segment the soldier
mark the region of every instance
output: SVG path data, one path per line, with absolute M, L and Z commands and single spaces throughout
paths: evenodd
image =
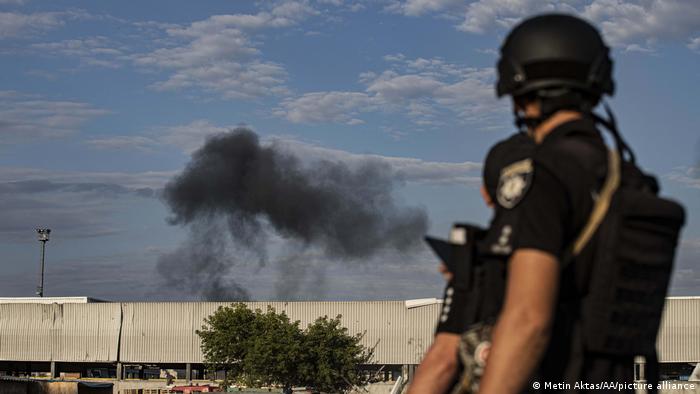
M 612 64 L 608 48 L 595 28 L 579 18 L 561 14 L 548 14 L 527 19 L 515 27 L 505 39 L 498 64 L 497 96 L 512 96 L 516 124 L 530 135 L 537 144 L 531 159 L 523 160 L 505 168 L 501 173 L 496 198 L 503 210 L 489 231 L 486 243 L 492 251 L 509 257 L 508 272 L 503 307 L 492 333 L 492 345 L 478 392 L 504 394 L 560 388 L 564 392 L 592 391 L 604 393 L 606 386 L 590 386 L 603 382 L 623 384 L 622 388 L 610 389 L 615 392 L 633 392 L 633 353 L 614 350 L 614 324 L 590 328 L 585 325 L 584 309 L 591 310 L 592 303 L 584 300 L 591 291 L 591 283 L 604 283 L 594 266 L 593 251 L 597 251 L 600 240 L 588 234 L 590 240 L 570 265 L 571 250 L 592 222 L 602 191 L 614 176 L 610 176 L 619 158 L 615 152 L 610 154 L 596 124 L 601 123 L 611 130 L 621 156 L 634 156 L 616 131 L 614 122 L 605 121 L 592 112 L 603 96 L 613 94 Z M 651 300 L 662 303 L 667 283 L 660 283 Z M 603 346 L 589 346 L 597 337 L 613 339 Z M 652 182 L 640 175 L 650 194 L 655 191 Z M 646 322 L 625 322 L 632 330 Z M 673 211 L 674 215 L 682 217 L 682 211 Z M 607 286 L 617 286 L 612 278 Z
M 461 282 L 462 278 L 456 277 L 449 271 L 445 265 L 441 264 L 439 269 L 447 281 L 447 285 L 444 292 L 443 309 L 436 330 L 435 340 L 426 354 L 409 389 L 408 394 L 444 393 L 452 386 L 458 375 L 459 365 L 457 353 L 461 335 L 473 323 L 465 314 L 469 308 L 469 303 L 475 302 L 473 295 Z M 500 172 L 503 168 L 515 162 L 529 157 L 534 147 L 533 140 L 523 133 L 516 134 L 496 144 L 489 152 L 484 162 L 482 174 L 483 183 L 480 191 L 487 206 L 494 207 L 496 193 Z

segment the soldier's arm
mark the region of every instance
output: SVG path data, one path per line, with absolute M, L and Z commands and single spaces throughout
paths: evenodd
M 511 258 L 504 306 L 493 332 L 492 345 L 484 375 L 481 382 L 480 393 L 484 394 L 491 393 L 507 394 L 520 392 L 525 386 L 530 384 L 529 379 L 539 362 L 548 342 L 559 283 L 559 267 L 557 259 L 551 254 L 535 249 L 518 249 Z
M 446 392 L 455 376 L 458 367 L 457 353 L 460 335 L 451 333 L 438 333 L 433 343 L 418 368 L 415 376 L 407 394 L 441 394 Z

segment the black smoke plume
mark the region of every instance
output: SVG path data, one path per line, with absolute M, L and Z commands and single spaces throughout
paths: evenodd
M 370 258 L 381 252 L 406 251 L 417 246 L 427 227 L 426 213 L 421 209 L 399 206 L 393 195 L 396 180 L 390 165 L 374 160 L 352 167 L 340 162 L 302 160 L 274 145 L 263 146 L 255 133 L 245 128 L 238 128 L 230 132 L 212 137 L 196 152 L 183 172 L 166 185 L 163 196 L 172 214 L 170 223 L 189 227 L 191 238 L 178 251 L 159 260 L 159 270 L 169 281 L 177 280 L 178 272 L 191 288 L 206 288 L 211 290 L 205 297 L 221 299 L 231 295 L 212 290 L 226 288 L 230 283 L 221 283 L 222 279 L 241 258 L 242 251 L 264 263 L 268 255 L 268 237 L 273 234 L 289 242 L 317 250 L 328 259 L 354 261 Z M 225 223 L 235 254 L 227 253 L 222 240 L 211 236 L 211 228 Z M 246 294 L 240 286 L 234 286 L 236 296 L 242 297 Z M 286 256 L 279 261 L 293 261 L 294 257 Z
M 158 263 L 158 270 L 168 285 L 174 289 L 183 290 L 192 294 L 199 294 L 201 299 L 209 301 L 229 301 L 233 300 L 244 301 L 249 298 L 246 290 L 233 280 L 227 277 L 231 270 L 232 255 L 226 248 L 226 237 L 222 236 L 221 229 L 214 223 L 199 222 L 193 224 L 189 229 L 189 238 L 174 251 L 161 256 Z

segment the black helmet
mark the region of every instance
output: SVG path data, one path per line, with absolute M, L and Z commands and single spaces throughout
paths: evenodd
M 510 95 L 517 97 L 532 93 L 554 89 L 566 89 L 582 93 L 597 102 L 603 94 L 613 95 L 614 83 L 612 79 L 612 61 L 609 56 L 609 49 L 604 43 L 597 29 L 585 21 L 573 16 L 562 14 L 546 14 L 527 19 L 515 27 L 506 38 L 501 50 L 501 57 L 498 63 L 498 80 L 496 86 L 497 96 Z

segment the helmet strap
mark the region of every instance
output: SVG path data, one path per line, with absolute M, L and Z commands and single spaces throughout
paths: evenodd
M 515 125 L 520 131 L 534 130 L 542 123 L 558 111 L 567 109 L 577 111 L 584 113 L 591 113 L 593 105 L 590 100 L 587 100 L 580 92 L 566 88 L 557 89 L 539 90 L 534 93 L 533 99 L 539 101 L 540 105 L 540 115 L 536 117 L 526 117 L 521 110 L 514 108 Z
M 530 130 L 534 130 L 546 119 L 541 116 L 535 117 L 525 117 L 524 112 L 514 108 L 514 122 L 518 130 L 526 133 Z

